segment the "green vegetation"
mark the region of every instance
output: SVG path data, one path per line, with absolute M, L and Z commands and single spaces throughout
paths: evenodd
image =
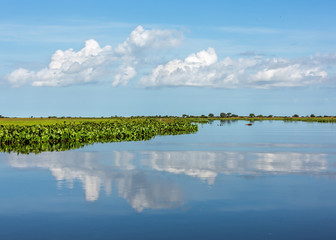
M 227 114 L 222 112 L 221 114 L 220 112 L 220 117 L 223 118 L 227 118 Z
M 294 117 L 280 116 L 273 116 L 271 115 L 267 117 L 268 116 L 257 116 L 253 117 L 247 116 L 238 116 L 234 114 L 230 117 L 223 118 L 219 117 L 197 117 L 195 116 L 186 118 L 192 122 L 194 122 L 205 123 L 210 121 L 219 120 L 234 120 L 255 121 L 273 120 L 288 121 L 299 121 L 310 122 L 331 123 L 336 123 L 336 117 L 301 117 L 297 116 L 299 117 L 292 116 Z
M 293 121 L 299 121 L 312 122 L 331 123 L 336 122 L 336 116 L 326 116 L 328 115 L 320 116 L 314 116 L 316 115 L 312 114 L 309 116 L 301 116 L 301 118 L 298 114 L 294 114 L 292 117 L 286 116 L 275 116 L 271 115 L 265 116 L 258 114 L 257 117 L 254 113 L 250 113 L 249 116 L 238 116 L 237 114 L 227 113 L 221 112 L 218 117 L 213 115 L 215 114 L 211 113 L 207 115 L 209 116 L 203 115 L 199 116 L 183 115 L 183 117 L 191 121 L 192 122 L 202 123 L 206 123 L 210 121 L 219 120 L 233 120 L 256 121 L 270 120 Z
M 294 113 L 293 117 L 283 116 L 275 116 L 271 115 L 265 116 L 252 113 L 247 116 L 239 116 L 235 114 L 222 112 L 218 117 L 211 113 L 207 115 L 196 116 L 192 116 L 184 114 L 180 117 L 167 116 L 137 117 L 123 118 L 125 117 L 95 118 L 67 118 L 63 117 L 59 118 L 53 116 L 46 118 L 12 118 L 0 117 L 0 152 L 37 153 L 44 151 L 60 151 L 78 148 L 92 143 L 103 142 L 136 141 L 148 140 L 157 135 L 165 135 L 184 134 L 197 132 L 198 127 L 195 123 L 210 123 L 215 120 L 228 121 L 242 120 L 251 122 L 256 121 L 270 120 L 299 121 L 329 123 L 336 122 L 336 116 L 316 116 L 313 114 L 304 117 Z
M 123 118 L 76 118 L 66 117 L 68 118 L 63 117 L 59 118 L 53 117 L 49 117 L 47 118 L 1 118 L 0 121 L 0 125 L 17 125 L 21 126 L 36 125 L 44 125 L 61 124 L 65 123 L 68 124 L 73 123 L 71 124 L 76 124 L 86 122 L 104 122 L 115 121 L 125 119 Z
M 197 132 L 198 126 L 188 121 L 181 118 L 156 119 L 152 118 L 118 118 L 114 119 L 104 119 L 104 121 L 97 121 L 100 119 L 92 119 L 91 121 L 81 120 L 70 122 L 70 119 L 61 123 L 56 122 L 52 124 L 55 120 L 24 120 L 18 124 L 12 124 L 0 125 L 0 151 L 5 152 L 30 153 L 32 152 L 37 153 L 44 151 L 53 151 L 66 150 L 81 147 L 85 145 L 100 142 L 140 141 L 150 139 L 157 135 L 170 135 L 183 134 Z M 34 124 L 38 122 L 41 124 Z

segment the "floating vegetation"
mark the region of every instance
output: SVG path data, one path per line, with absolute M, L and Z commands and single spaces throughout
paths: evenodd
M 197 132 L 198 126 L 182 119 L 172 119 L 166 120 L 158 119 L 145 118 L 141 119 L 123 119 L 111 121 L 92 122 L 70 123 L 65 122 L 60 124 L 59 123 L 48 125 L 28 125 L 24 126 L 14 125 L 0 125 L 0 152 L 34 153 L 38 153 L 44 151 L 60 151 L 78 148 L 82 147 L 86 145 L 101 142 L 139 141 L 144 140 L 148 140 L 157 135 L 173 135 Z

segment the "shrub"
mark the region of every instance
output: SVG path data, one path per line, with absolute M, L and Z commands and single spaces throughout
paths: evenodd
M 226 118 L 227 116 L 227 114 L 222 112 L 221 114 L 220 112 L 220 117 L 222 118 Z

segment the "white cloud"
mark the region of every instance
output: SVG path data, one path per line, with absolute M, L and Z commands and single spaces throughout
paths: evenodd
M 113 80 L 112 86 L 125 85 L 127 84 L 129 80 L 136 76 L 137 73 L 133 66 L 123 65 L 119 67 L 117 72 L 118 72 L 114 77 L 114 82 Z
M 324 64 L 327 66 L 335 66 L 336 64 L 336 53 L 331 54 L 327 53 L 328 54 L 316 54 L 316 56 L 310 58 L 310 60 L 311 60 L 323 63 Z
M 175 86 L 192 86 L 222 88 L 236 88 L 241 87 L 262 88 L 285 87 L 293 87 L 319 83 L 327 77 L 327 72 L 322 69 L 322 65 L 318 62 L 299 60 L 291 60 L 280 58 L 266 59 L 259 56 L 251 58 L 246 58 L 232 59 L 228 57 L 220 61 L 217 61 L 217 56 L 214 49 L 210 48 L 207 50 L 203 50 L 195 54 L 192 54 L 183 60 L 176 59 L 171 61 L 164 65 L 160 65 L 152 70 L 151 74 L 142 77 L 140 81 L 140 85 L 146 87 Z
M 26 69 L 20 68 L 7 75 L 6 78 L 13 86 L 18 87 L 28 83 L 34 86 L 65 86 L 103 81 L 107 79 L 111 80 L 113 86 L 122 85 L 126 85 L 128 81 L 137 75 L 136 69 L 139 64 L 146 54 L 151 48 L 157 49 L 177 46 L 183 37 L 182 33 L 175 30 L 159 30 L 161 29 L 145 30 L 142 26 L 138 26 L 135 30 L 133 30 L 124 42 L 120 44 L 113 50 L 111 46 L 101 47 L 95 39 L 86 40 L 84 48 L 76 52 L 72 48 L 65 51 L 57 50 L 52 56 L 49 66 L 38 71 L 31 71 Z
M 271 68 L 267 67 L 259 71 L 254 75 L 252 77 L 251 83 L 260 83 L 262 88 L 275 87 L 288 87 L 303 86 L 318 83 L 320 83 L 328 74 L 319 67 L 306 66 L 299 64 L 292 64 L 283 67 Z
M 116 53 L 123 54 L 133 54 L 137 51 L 148 48 L 154 48 L 158 49 L 166 47 L 170 47 L 177 46 L 181 41 L 184 35 L 180 32 L 175 30 L 159 30 L 161 29 L 145 30 L 142 26 L 138 26 L 135 30 L 133 30 L 127 39 L 123 43 L 118 45 L 116 49 Z
M 210 68 L 215 64 L 217 60 L 217 56 L 213 48 L 209 48 L 209 49 L 201 51 L 195 54 L 190 55 L 182 61 L 177 59 L 169 62 L 165 65 L 160 65 L 152 70 L 152 74 L 144 77 L 140 80 L 140 84 L 147 86 L 207 86 L 209 80 L 213 78 L 216 73 L 215 71 L 207 72 L 209 71 L 203 71 Z
M 218 88 L 273 88 L 305 86 L 320 83 L 332 79 L 329 75 L 333 73 L 336 62 L 336 55 L 318 55 L 308 58 L 295 59 L 275 58 L 269 58 L 259 55 L 254 55 L 249 52 L 242 57 L 237 59 L 229 58 L 219 59 L 214 49 L 210 48 L 191 54 L 184 59 L 175 59 L 161 65 L 156 66 L 154 61 L 158 56 L 157 51 L 164 48 L 175 47 L 182 41 L 183 35 L 180 31 L 155 29 L 147 30 L 138 25 L 125 40 L 113 49 L 109 45 L 102 47 L 93 39 L 87 40 L 84 47 L 77 52 L 72 49 L 64 50 L 57 50 L 52 56 L 48 66 L 40 70 L 34 71 L 22 68 L 17 69 L 5 77 L 12 86 L 18 87 L 27 84 L 34 86 L 65 86 L 101 82 L 110 82 L 112 86 L 126 85 L 141 72 L 151 66 L 152 70 L 150 74 L 142 75 L 138 83 L 144 87 L 160 87 L 165 86 L 169 87 L 186 86 Z
M 20 68 L 18 69 L 17 69 L 10 74 L 7 79 L 14 87 L 18 87 L 25 84 L 26 82 L 34 78 L 35 73 L 32 71 L 27 70 L 27 69 Z
M 8 81 L 15 86 L 19 86 L 28 83 L 34 86 L 65 86 L 82 83 L 87 83 L 97 81 L 105 71 L 104 67 L 107 60 L 107 56 L 111 51 L 111 46 L 106 46 L 102 49 L 95 40 L 91 39 L 86 41 L 84 48 L 77 52 L 72 49 L 69 49 L 65 51 L 57 50 L 52 56 L 49 66 L 38 71 L 31 71 L 24 69 L 17 69 L 7 76 Z

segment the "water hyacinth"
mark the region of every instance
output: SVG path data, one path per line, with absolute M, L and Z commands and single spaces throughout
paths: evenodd
M 182 119 L 174 119 L 170 121 L 161 121 L 161 119 L 138 119 L 126 120 L 98 122 L 67 123 L 47 125 L 33 125 L 29 126 L 9 125 L 0 125 L 0 151 L 5 152 L 10 152 L 27 153 L 34 152 L 67 150 L 98 142 L 109 142 L 132 141 L 148 140 L 157 135 L 170 135 L 183 134 L 197 132 L 198 126 Z

